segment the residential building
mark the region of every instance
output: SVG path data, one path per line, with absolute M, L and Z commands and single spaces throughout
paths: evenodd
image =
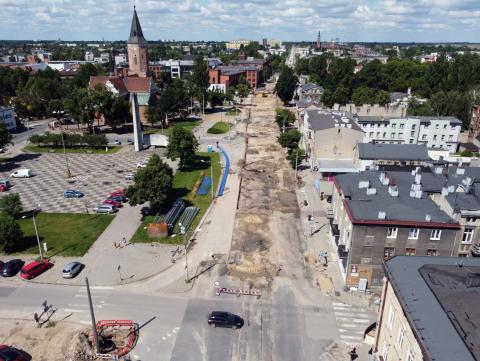
M 130 33 L 130 36 L 127 42 L 128 59 L 129 67 L 128 76 L 136 75 L 142 77 L 146 77 L 148 70 L 148 44 L 144 36 L 137 14 L 135 6 L 133 15 Z
M 119 54 L 114 57 L 115 66 L 117 66 L 121 64 L 127 63 L 128 61 L 127 55 L 123 53 Z
M 303 125 L 300 129 L 302 135 L 301 144 L 306 153 L 310 164 L 313 169 L 321 173 L 323 177 L 327 177 L 332 174 L 351 172 L 357 172 L 354 162 L 356 144 L 361 142 L 363 138 L 363 132 L 353 119 L 350 114 L 314 109 L 307 109 L 304 114 L 303 121 Z
M 459 136 L 461 129 L 461 121 L 455 117 L 412 116 L 404 117 L 358 116 L 357 121 L 365 133 L 364 142 L 408 144 L 424 144 L 430 149 L 442 149 L 454 152 L 456 151 Z
M 5 124 L 6 127 L 8 131 L 12 131 L 16 129 L 16 116 L 13 108 L 11 107 L 6 107 L 0 106 L 0 121 Z
M 358 143 L 356 151 L 356 162 L 360 170 L 374 170 L 382 166 L 420 166 L 425 167 L 430 159 L 426 145 L 420 144 L 390 144 L 368 143 Z
M 282 41 L 277 39 L 268 39 L 267 42 L 267 44 L 269 48 L 280 47 L 282 46 Z
M 108 53 L 101 53 L 99 57 L 94 57 L 94 62 L 100 64 L 105 64 L 109 62 L 110 60 L 110 54 Z
M 229 50 L 239 50 L 242 46 L 246 46 L 250 44 L 251 41 L 249 40 L 243 39 L 239 39 L 237 40 L 231 40 L 231 41 L 226 43 L 226 49 Z
M 395 361 L 399 360 L 412 361 L 449 361 L 453 360 L 472 361 L 480 359 L 480 338 L 477 327 L 479 318 L 478 303 L 480 296 L 480 259 L 461 259 L 450 257 L 419 257 L 395 256 L 385 261 L 384 266 L 386 276 L 384 280 L 380 309 L 376 329 L 375 341 L 372 350 L 372 360 L 383 361 Z
M 402 104 L 390 104 L 383 106 L 376 104 L 373 105 L 367 104 L 360 105 L 358 106 L 352 103 L 344 105 L 334 104 L 333 109 L 339 111 L 346 112 L 354 114 L 358 116 L 368 116 L 391 117 L 406 117 L 407 113 L 407 106 Z
M 94 60 L 94 53 L 90 51 L 86 51 L 88 52 L 85 52 L 85 61 L 89 62 L 93 62 Z
M 307 84 L 300 85 L 297 90 L 297 93 L 299 97 L 299 100 L 304 100 L 319 104 L 321 103 L 321 96 L 323 95 L 324 89 L 323 87 L 317 84 L 313 83 L 305 83 Z
M 428 194 L 433 189 L 437 189 L 442 187 L 435 175 L 430 173 L 422 174 L 419 167 L 411 172 L 405 171 L 368 171 L 339 175 L 335 177 L 332 199 L 333 216 L 332 229 L 339 256 L 346 285 L 354 288 L 366 282 L 369 286 L 376 287 L 380 286 L 384 275 L 382 267 L 383 261 L 395 255 L 405 255 L 452 256 L 456 233 L 460 228 L 459 222 L 449 216 Z

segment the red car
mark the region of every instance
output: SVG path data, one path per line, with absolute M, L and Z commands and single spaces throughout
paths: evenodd
M 35 261 L 23 267 L 20 272 L 20 277 L 24 279 L 32 279 L 36 277 L 52 267 L 53 267 L 53 263 L 50 262 L 45 260 L 43 261 Z
M 116 190 L 110 194 L 110 197 L 117 196 L 125 196 L 125 194 L 124 189 L 118 189 Z
M 116 201 L 111 199 L 105 199 L 103 202 L 103 204 L 109 204 L 114 206 L 118 208 L 123 207 L 122 203 Z
M 0 345 L 0 361 L 24 361 L 24 358 L 21 352 L 13 347 L 5 345 Z

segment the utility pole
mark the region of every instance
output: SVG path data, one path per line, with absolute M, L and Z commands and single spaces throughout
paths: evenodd
M 39 249 L 40 259 L 43 260 L 43 253 L 41 248 L 40 239 L 38 232 L 38 231 L 35 218 L 35 211 L 38 209 L 36 208 L 33 212 L 32 219 L 33 217 L 33 222 L 36 235 L 38 245 Z
M 298 149 L 299 151 L 298 147 L 295 151 L 296 156 L 295 161 L 295 183 L 297 183 L 297 175 L 298 159 Z
M 182 233 L 184 240 L 185 259 L 185 282 L 189 282 L 188 269 L 187 248 L 187 246 L 186 228 L 180 223 L 179 223 L 181 235 Z
M 100 344 L 98 335 L 96 327 L 95 315 L 94 314 L 93 305 L 90 290 L 88 279 L 87 276 L 85 279 L 86 283 L 87 293 L 89 304 L 91 318 L 93 335 L 97 353 L 100 353 Z

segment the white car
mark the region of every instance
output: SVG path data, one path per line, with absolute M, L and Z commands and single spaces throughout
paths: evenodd
M 121 141 L 119 140 L 114 140 L 110 142 L 112 143 L 110 144 L 115 145 L 121 145 Z
M 147 162 L 141 162 L 137 163 L 136 167 L 137 169 L 139 168 L 143 168 L 147 167 Z
M 135 176 L 135 174 L 133 173 L 129 173 L 125 175 L 125 180 L 133 180 Z
M 10 177 L 15 178 L 28 178 L 32 176 L 33 174 L 31 170 L 29 169 L 19 169 L 10 174 Z

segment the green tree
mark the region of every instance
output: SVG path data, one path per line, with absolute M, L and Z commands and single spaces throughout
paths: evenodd
M 163 121 L 163 115 L 157 103 L 152 103 L 147 107 L 146 114 L 148 122 L 153 126 L 158 123 L 164 122 Z
M 195 94 L 199 100 L 202 96 L 206 97 L 206 92 L 209 85 L 208 63 L 202 58 L 204 57 L 200 55 L 196 57 L 192 70 L 191 80 L 194 86 Z
M 298 81 L 298 79 L 291 68 L 284 66 L 281 71 L 277 82 L 275 88 L 276 92 L 278 96 L 284 103 L 288 103 L 293 97 Z
M 296 118 L 295 119 L 295 114 L 291 111 L 287 109 L 283 108 L 280 108 L 276 110 L 276 115 L 275 119 L 280 128 L 286 127 L 294 123 Z
M 8 252 L 13 250 L 15 246 L 23 237 L 23 233 L 19 225 L 12 216 L 5 213 L 0 213 L 0 251 L 4 252 Z
M 175 116 L 180 114 L 186 111 L 190 103 L 190 99 L 187 91 L 185 85 L 182 80 L 176 78 L 162 93 L 158 102 L 159 111 L 163 118 L 168 114 L 169 117 Z
M 17 193 L 10 193 L 0 198 L 0 212 L 6 213 L 7 214 L 15 218 L 18 218 L 19 216 L 23 211 L 23 209 L 19 194 Z
M 12 135 L 9 133 L 5 124 L 6 123 L 0 122 L 0 148 L 2 148 L 8 144 L 10 144 L 12 139 Z
M 179 125 L 175 125 L 169 138 L 169 142 L 167 148 L 167 157 L 172 160 L 180 159 L 180 167 L 184 166 L 193 160 L 195 156 L 195 153 L 199 145 L 198 141 L 191 130 L 186 129 Z
M 211 107 L 214 108 L 217 106 L 222 105 L 225 97 L 223 93 L 219 91 L 208 91 L 208 100 L 210 104 Z
M 333 95 L 334 101 L 336 103 L 343 105 L 345 105 L 349 100 L 348 90 L 344 86 L 341 86 L 337 87 Z
M 250 93 L 250 89 L 248 85 L 247 84 L 239 83 L 236 87 L 236 92 L 239 98 L 243 101 L 243 99 L 247 97 Z
M 321 100 L 322 104 L 329 108 L 332 108 L 335 102 L 334 94 L 333 91 L 329 89 L 325 89 L 322 95 Z
M 301 134 L 298 130 L 294 129 L 291 129 L 286 132 L 281 134 L 278 138 L 279 143 L 285 148 L 291 149 L 296 148 L 298 148 L 299 142 L 301 138 Z
M 293 148 L 288 151 L 287 159 L 289 160 L 289 161 L 292 167 L 294 168 L 300 164 L 305 156 L 305 152 L 303 149 L 299 148 Z
M 75 75 L 73 80 L 75 85 L 80 88 L 84 88 L 88 87 L 89 81 L 91 76 L 95 76 L 100 75 L 100 71 L 99 68 L 94 65 L 90 63 L 86 63 L 81 65 L 78 71 Z
M 168 164 L 164 163 L 157 154 L 153 154 L 149 160 L 146 167 L 138 170 L 135 175 L 134 180 L 134 185 L 127 187 L 125 192 L 127 197 L 129 198 L 129 204 L 133 206 L 147 202 L 150 202 L 150 207 L 157 210 L 165 206 L 172 189 L 173 179 L 173 172 Z
M 389 93 L 383 90 L 378 90 L 376 96 L 376 103 L 382 106 L 384 106 L 390 103 L 390 97 Z

